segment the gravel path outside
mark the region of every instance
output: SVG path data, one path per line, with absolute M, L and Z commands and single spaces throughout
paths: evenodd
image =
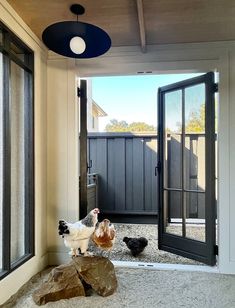
M 103 252 L 100 250 L 91 242 L 89 248 L 90 251 L 97 255 L 101 255 L 101 252 L 104 257 L 109 257 L 110 260 L 127 261 L 134 261 L 154 263 L 161 263 L 184 264 L 198 264 L 202 265 L 202 263 L 167 252 L 158 249 L 158 229 L 157 225 L 145 224 L 119 224 L 115 223 L 114 225 L 116 230 L 116 240 L 113 248 L 111 252 Z M 137 257 L 133 257 L 130 252 L 123 240 L 124 236 L 131 237 L 145 237 L 148 241 L 148 245 L 142 253 Z M 188 228 L 189 234 L 193 237 L 198 239 L 203 238 L 204 231 L 204 227 L 195 225 Z M 179 228 L 178 225 L 170 228 L 172 228 L 175 234 L 177 233 Z

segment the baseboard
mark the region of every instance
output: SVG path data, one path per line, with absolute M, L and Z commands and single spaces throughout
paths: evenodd
M 178 264 L 158 263 L 135 262 L 124 261 L 112 261 L 115 267 L 119 267 L 138 268 L 142 268 L 156 270 L 166 270 L 181 271 L 200 272 L 215 273 L 219 273 L 218 267 L 215 266 L 213 267 L 208 266 L 204 265 L 194 265 Z

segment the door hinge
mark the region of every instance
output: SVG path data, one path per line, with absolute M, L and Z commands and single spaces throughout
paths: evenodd
M 215 245 L 214 248 L 214 254 L 217 255 L 218 255 L 218 245 Z
M 218 92 L 218 83 L 214 83 L 213 86 L 213 91 L 214 93 Z
M 81 91 L 79 87 L 77 87 L 77 96 L 80 97 L 81 97 Z

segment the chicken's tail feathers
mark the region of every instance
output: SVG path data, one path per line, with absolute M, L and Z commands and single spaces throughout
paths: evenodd
M 148 240 L 146 238 L 142 237 L 139 239 L 141 241 L 144 246 L 145 244 L 145 248 L 148 244 Z

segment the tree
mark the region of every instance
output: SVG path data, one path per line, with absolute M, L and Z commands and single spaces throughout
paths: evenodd
M 198 112 L 192 111 L 189 117 L 189 119 L 186 123 L 185 127 L 185 131 L 186 133 L 190 133 L 194 132 L 196 133 L 201 132 L 205 132 L 205 104 L 203 104 L 200 106 L 200 110 Z
M 110 132 L 126 132 L 128 127 L 128 123 L 125 121 L 119 121 L 115 119 L 111 119 L 113 120 L 110 120 L 110 123 L 106 125 L 105 130 L 105 131 Z
M 194 111 L 193 110 L 189 116 L 189 120 L 187 122 L 186 120 L 185 128 L 185 132 L 188 133 L 198 133 L 205 132 L 205 104 L 203 104 L 200 106 L 200 110 L 198 112 Z M 215 102 L 215 129 L 216 133 L 218 129 L 218 123 L 217 106 L 218 104 L 216 100 Z M 178 131 L 178 132 L 181 131 L 181 123 L 177 123 Z M 168 129 L 167 129 L 170 134 L 172 132 Z
M 115 119 L 112 119 L 109 124 L 106 125 L 105 130 L 107 132 L 143 132 L 156 131 L 156 129 L 155 127 L 144 122 L 133 122 L 129 124 L 125 121 L 119 121 Z
M 129 128 L 128 126 L 129 131 L 133 132 L 137 132 L 140 131 L 138 132 L 142 131 L 140 132 L 147 131 L 156 131 L 156 128 L 155 127 L 144 122 L 131 122 L 133 123 L 129 124 Z

